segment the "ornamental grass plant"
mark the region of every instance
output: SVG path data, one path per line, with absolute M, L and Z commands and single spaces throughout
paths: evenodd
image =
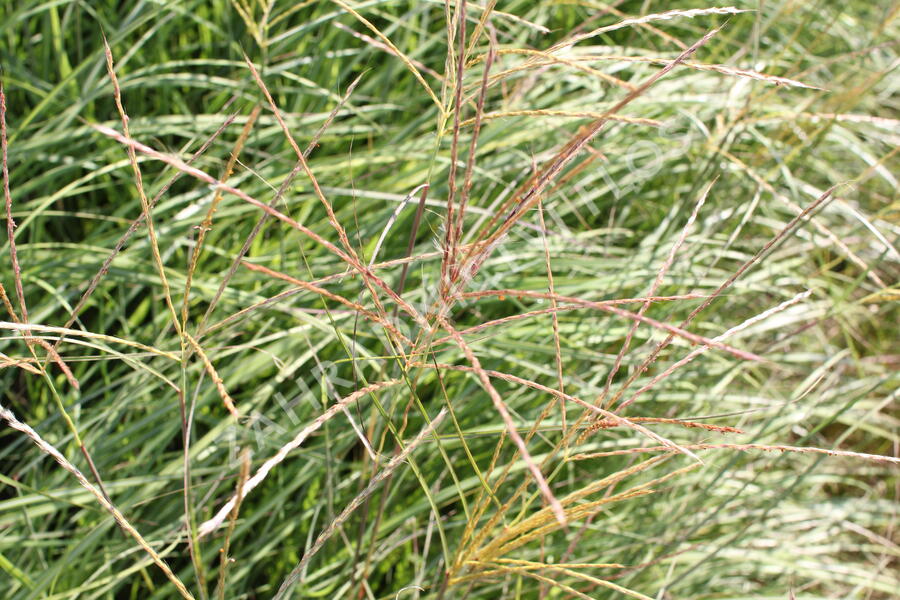
M 6 231 L 0 254 L 0 597 L 13 599 L 324 598 L 370 599 L 888 599 L 898 595 L 900 204 L 898 2 L 749 1 L 726 5 L 682 1 L 250 0 L 0 2 L 2 161 Z

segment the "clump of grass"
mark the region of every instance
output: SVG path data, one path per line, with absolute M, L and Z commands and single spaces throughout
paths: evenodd
M 777 2 L 752 7 L 636 2 L 589 4 L 430 2 L 233 2 L 135 6 L 26 3 L 6 11 L 0 115 L 6 224 L 0 376 L 4 384 L 0 460 L 0 590 L 9 598 L 289 598 L 450 598 L 889 597 L 896 591 L 897 371 L 898 224 L 896 206 L 896 11 L 856 1 L 833 7 Z

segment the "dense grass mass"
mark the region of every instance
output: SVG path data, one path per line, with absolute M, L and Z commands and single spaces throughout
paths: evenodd
M 3 311 L 0 348 L 0 598 L 194 598 L 504 599 L 573 598 L 895 598 L 900 590 L 898 528 L 900 255 L 898 5 L 895 1 L 738 1 L 734 7 L 687 0 L 444 2 L 433 0 L 0 2 L 6 231 L 0 255 Z

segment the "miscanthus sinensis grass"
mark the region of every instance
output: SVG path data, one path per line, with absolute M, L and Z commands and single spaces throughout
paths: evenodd
M 4 218 L 0 360 L 0 594 L 5 598 L 888 598 L 896 595 L 898 461 L 898 221 L 897 3 L 751 2 L 714 6 L 691 2 L 472 2 L 191 0 L 177 3 L 6 3 L 0 12 Z

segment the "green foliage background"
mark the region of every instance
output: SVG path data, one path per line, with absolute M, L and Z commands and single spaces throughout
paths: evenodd
M 213 515 L 236 488 L 242 448 L 252 452 L 252 472 L 336 400 L 369 383 L 403 376 L 406 383 L 361 400 L 349 412 L 380 455 L 375 467 L 345 414 L 339 414 L 290 455 L 243 503 L 231 540 L 224 598 L 270 598 L 320 534 L 396 451 L 448 405 L 454 412 L 333 535 L 290 591 L 296 598 L 608 598 L 636 593 L 661 598 L 896 598 L 897 467 L 854 458 L 723 450 L 702 452 L 703 466 L 652 485 L 655 493 L 610 504 L 595 516 L 553 529 L 503 557 L 544 563 L 621 563 L 625 568 L 493 572 L 462 582 L 446 578 L 447 565 L 474 548 L 463 532 L 470 521 L 491 540 L 542 509 L 534 483 L 509 507 L 500 507 L 530 475 L 479 381 L 471 373 L 404 364 L 380 325 L 307 291 L 240 313 L 293 286 L 240 265 L 203 326 L 203 316 L 262 212 L 232 196 L 224 196 L 200 255 L 189 298 L 186 330 L 195 334 L 243 417 L 231 419 L 201 359 L 172 360 L 108 338 L 70 335 L 59 351 L 81 386 L 77 391 L 51 361 L 45 378 L 3 362 L 0 400 L 84 472 L 90 472 L 54 396 L 66 407 L 113 501 L 198 598 L 213 596 L 224 530 L 202 539 L 192 562 L 185 531 Z M 684 419 L 742 429 L 741 435 L 661 424 L 647 426 L 679 444 L 733 442 L 832 448 L 897 457 L 898 439 L 898 148 L 897 2 L 735 2 L 748 13 L 684 16 L 624 27 L 584 40 L 562 55 L 571 62 L 514 71 L 488 89 L 484 112 L 555 111 L 602 114 L 628 93 L 598 72 L 637 86 L 661 65 L 591 56 L 672 59 L 716 26 L 722 29 L 689 60 L 798 80 L 815 88 L 780 85 L 743 74 L 679 66 L 621 112 L 663 123 L 658 127 L 612 122 L 543 195 L 554 288 L 559 295 L 595 301 L 646 295 L 704 189 L 714 184 L 658 294 L 711 293 L 831 185 L 842 184 L 831 199 L 693 321 L 690 331 L 710 338 L 808 289 L 810 297 L 748 328 L 727 343 L 770 360 L 757 364 L 714 350 L 677 370 L 621 413 L 630 417 Z M 228 184 L 269 203 L 297 159 L 243 60 L 244 52 L 258 69 L 301 149 L 339 107 L 310 157 L 310 167 L 364 262 L 402 258 L 412 230 L 416 257 L 436 250 L 442 240 L 451 158 L 454 64 L 448 61 L 448 22 L 457 7 L 436 0 L 348 2 L 378 34 L 336 2 L 179 1 L 0 1 L 0 62 L 6 99 L 12 217 L 30 323 L 61 327 L 141 207 L 127 152 L 91 124 L 121 129 L 105 61 L 102 34 L 109 40 L 133 139 L 186 160 L 234 113 L 235 119 L 192 164 L 219 178 L 252 108 L 263 106 Z M 177 593 L 149 558 L 76 481 L 18 431 L 0 428 L 0 596 L 7 598 L 174 598 Z M 145 226 L 119 252 L 71 327 L 182 355 L 184 344 L 172 325 Z M 465 231 L 471 236 L 590 119 L 521 113 L 483 121 Z M 635 16 L 710 6 L 692 1 L 559 2 L 500 1 L 491 19 L 499 49 L 546 49 L 562 39 Z M 558 313 L 565 392 L 591 402 L 600 395 L 632 322 L 607 313 L 582 308 Z M 556 355 L 551 317 L 542 313 L 465 336 L 484 367 L 555 387 Z M 214 191 L 207 185 L 183 176 L 161 197 L 152 216 L 175 307 L 182 306 L 190 256 Z M 549 281 L 538 213 L 529 211 L 487 261 L 469 288 L 547 291 Z M 247 261 L 307 281 L 347 272 L 345 263 L 309 238 L 270 218 L 247 251 Z M 579 461 L 552 456 L 544 471 L 559 498 L 648 458 L 632 454 Z M 551 306 L 548 300 L 508 295 L 461 301 L 449 312 L 457 330 Z M 691 351 L 678 339 L 642 374 L 637 368 L 664 334 L 640 325 L 611 390 L 635 373 L 634 391 Z M 338 239 L 307 177 L 300 175 L 275 207 L 333 243 Z M 494 380 L 523 435 L 553 398 L 532 388 Z M 440 286 L 439 254 L 413 261 L 402 297 L 425 310 Z M 570 450 L 574 454 L 650 445 L 641 434 L 622 427 L 601 429 Z M 676 455 L 591 497 L 617 494 L 692 464 Z M 563 439 L 559 407 L 542 421 L 528 449 L 540 461 Z M 138 154 L 145 190 L 153 198 L 175 173 L 169 166 Z M 327 289 L 374 311 L 373 298 L 357 276 L 331 280 Z M 699 302 L 654 302 L 646 316 L 677 326 Z M 473 118 L 484 60 L 465 67 L 463 118 Z M 469 365 L 459 347 L 449 343 L 424 347 L 424 363 Z M 385 229 L 404 196 L 423 183 L 431 184 L 422 225 L 413 231 L 416 196 Z M 31 357 L 20 333 L 5 327 L 0 347 L 4 361 Z M 1 282 L 18 311 L 7 238 L 3 238 Z M 189 509 L 185 508 L 184 414 L 191 418 Z M 385 50 L 380 33 L 417 66 L 438 104 L 395 53 Z M 527 54 L 498 55 L 492 74 L 526 64 Z M 480 520 L 475 513 L 483 492 L 480 472 L 497 488 Z M 471 60 L 488 52 L 489 37 L 481 35 L 468 55 Z M 461 173 L 473 127 L 460 131 Z M 420 326 L 401 316 L 399 327 L 415 340 Z M 469 2 L 469 36 L 484 11 Z M 397 266 L 378 271 L 391 286 L 401 277 Z M 569 424 L 582 411 L 569 404 Z M 453 576 L 479 572 L 473 563 Z

